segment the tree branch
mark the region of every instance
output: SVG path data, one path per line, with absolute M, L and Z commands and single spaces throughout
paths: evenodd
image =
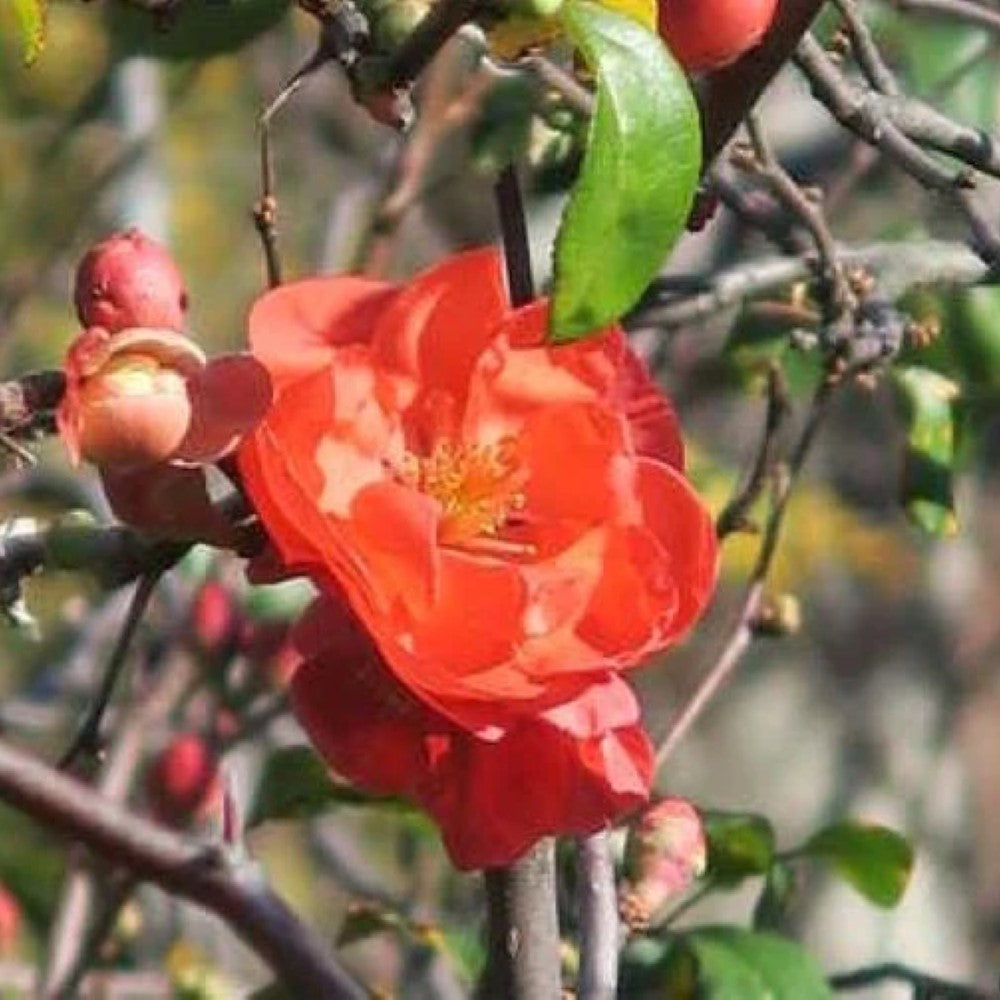
M 619 918 L 614 866 L 609 833 L 603 830 L 577 841 L 578 907 L 580 932 L 580 967 L 577 989 L 578 1000 L 613 1000 L 617 996 L 619 951 L 621 942 L 621 926 Z
M 131 869 L 136 875 L 217 914 L 266 961 L 294 996 L 357 1000 L 367 995 L 329 955 L 323 943 L 252 873 L 229 868 L 210 851 L 132 814 L 75 780 L 61 774 L 30 755 L 0 740 L 0 799 L 58 833 L 83 844 L 110 864 Z

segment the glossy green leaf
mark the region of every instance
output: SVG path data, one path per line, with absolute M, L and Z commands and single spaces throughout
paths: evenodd
M 936 372 L 926 368 L 912 367 L 894 371 L 893 380 L 906 424 L 906 441 L 900 489 L 901 502 L 911 519 L 928 533 L 938 536 L 951 536 L 957 531 L 953 491 L 953 470 L 956 454 L 956 423 L 955 402 L 960 390 L 955 383 Z
M 355 787 L 334 779 L 319 756 L 309 747 L 298 746 L 279 749 L 271 754 L 265 765 L 254 806 L 247 824 L 252 827 L 270 820 L 283 820 L 311 817 L 340 806 L 391 806 L 397 809 L 410 810 L 409 806 L 398 799 L 371 795 Z
M 1000 288 L 993 286 L 969 288 L 956 296 L 956 306 L 949 331 L 952 352 L 959 368 L 963 385 L 970 386 L 990 392 L 1000 390 Z
M 699 176 L 701 148 L 697 110 L 686 78 L 657 36 L 629 18 L 586 0 L 567 0 L 560 12 L 561 21 L 597 77 L 596 106 L 581 172 L 564 214 L 555 245 L 553 302 L 549 336 L 558 343 L 578 339 L 617 320 L 634 304 L 659 269 L 685 225 Z
M 755 906 L 753 916 L 753 925 L 755 929 L 780 931 L 784 925 L 788 908 L 795 892 L 796 884 L 794 871 L 790 865 L 780 862 L 774 864 L 767 874 L 764 886 Z
M 708 845 L 708 865 L 705 878 L 717 884 L 734 884 L 749 876 L 764 874 L 771 868 L 775 854 L 775 838 L 773 828 L 767 819 L 759 815 L 711 811 L 702 814 Z
M 768 932 L 749 931 L 736 927 L 706 927 L 685 934 L 685 940 L 699 961 L 699 998 L 706 1000 L 828 1000 L 833 997 L 822 970 L 814 958 L 796 943 Z
M 106 5 L 106 23 L 116 53 L 121 56 L 142 54 L 165 59 L 205 58 L 236 50 L 276 24 L 289 9 L 291 0 L 191 0 L 180 5 L 170 15 L 168 20 L 159 20 L 148 11 L 120 0 L 115 0 Z
M 912 848 L 906 839 L 897 833 L 883 826 L 846 822 L 826 828 L 812 837 L 797 854 L 822 859 L 831 864 L 838 874 L 868 900 L 881 907 L 890 908 L 895 906 L 903 896 L 909 881 L 914 861 Z
M 13 8 L 21 39 L 22 58 L 26 66 L 32 65 L 40 55 L 44 47 L 46 32 L 47 0 L 12 0 Z

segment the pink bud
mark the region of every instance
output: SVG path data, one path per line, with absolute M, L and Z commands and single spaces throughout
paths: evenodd
M 191 340 L 173 331 L 162 329 L 128 329 L 111 336 L 104 329 L 92 327 L 82 332 L 70 346 L 66 362 L 67 389 L 57 416 L 60 431 L 75 461 L 82 458 L 101 466 L 124 467 L 153 464 L 170 458 L 185 438 L 192 423 L 192 404 L 187 381 L 207 364 L 205 357 Z
M 220 655 L 237 636 L 239 625 L 233 597 L 225 586 L 217 580 L 208 580 L 197 591 L 191 605 L 191 623 L 193 634 L 199 649 L 208 656 Z
M 135 327 L 158 327 L 178 331 L 183 328 L 187 302 L 183 279 L 170 254 L 159 244 L 134 228 L 112 235 L 93 246 L 81 260 L 76 275 L 74 299 L 78 315 L 83 326 L 100 326 L 112 333 Z
M 631 828 L 626 850 L 626 881 L 621 894 L 622 917 L 629 926 L 638 927 L 647 924 L 655 913 L 671 898 L 683 892 L 705 871 L 707 860 L 707 842 L 699 814 L 689 801 L 678 798 L 667 798 L 649 806 Z
M 0 884 L 0 956 L 6 957 L 11 955 L 17 945 L 21 924 L 21 910 L 19 902 L 7 888 Z

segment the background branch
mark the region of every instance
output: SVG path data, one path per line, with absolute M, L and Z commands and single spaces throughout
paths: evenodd
M 266 961 L 295 996 L 359 999 L 366 995 L 329 954 L 326 946 L 249 870 L 231 868 L 215 853 L 134 815 L 75 780 L 61 774 L 30 755 L 0 740 L 0 799 L 62 835 L 84 845 L 108 863 L 130 869 L 134 874 L 216 913 Z

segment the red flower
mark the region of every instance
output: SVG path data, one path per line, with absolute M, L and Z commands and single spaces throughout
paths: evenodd
M 413 697 L 386 669 L 371 641 L 342 604 L 326 598 L 318 600 L 297 629 L 298 646 L 307 659 L 294 674 L 291 689 L 292 707 L 316 746 L 332 767 L 347 778 L 376 793 L 403 795 L 420 803 L 437 821 L 454 864 L 463 869 L 500 866 L 510 863 L 544 835 L 590 833 L 645 803 L 652 774 L 652 750 L 640 723 L 638 706 L 629 686 L 614 673 L 595 674 L 571 700 L 497 729 L 489 741 L 471 734 Z
M 566 347 L 545 344 L 547 302 L 509 308 L 497 252 L 491 249 L 459 254 L 400 288 L 352 277 L 319 278 L 284 286 L 258 300 L 250 318 L 251 350 L 270 372 L 276 401 L 238 453 L 245 486 L 268 531 L 284 574 L 309 573 L 319 585 L 344 598 L 375 642 L 387 666 L 408 691 L 459 726 L 489 739 L 549 725 L 548 716 L 578 704 L 591 705 L 601 685 L 620 686 L 608 676 L 670 645 L 694 623 L 710 596 L 716 572 L 716 543 L 709 515 L 682 475 L 682 448 L 674 412 L 615 328 Z

